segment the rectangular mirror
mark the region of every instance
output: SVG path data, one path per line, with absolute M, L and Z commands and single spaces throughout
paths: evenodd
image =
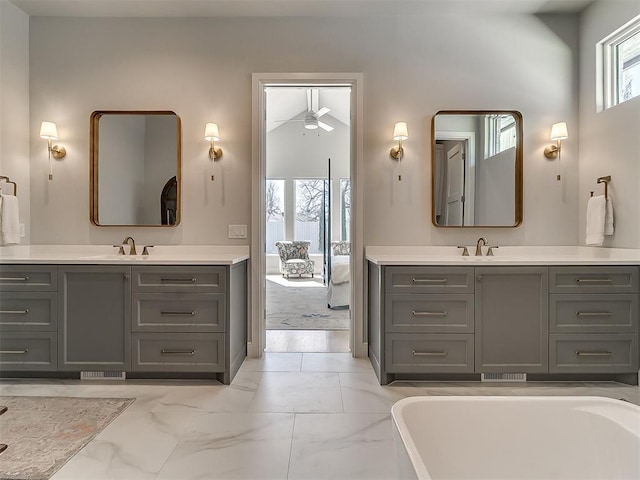
M 433 116 L 432 127 L 432 222 L 437 227 L 515 227 L 521 224 L 523 207 L 522 124 L 522 115 L 516 111 L 440 111 Z
M 97 226 L 175 226 L 179 224 L 180 214 L 181 121 L 179 117 L 172 111 L 94 111 L 91 116 L 90 128 L 91 142 L 91 197 L 90 214 L 91 222 Z

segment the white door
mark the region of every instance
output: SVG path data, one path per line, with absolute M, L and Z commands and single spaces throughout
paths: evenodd
M 462 143 L 456 143 L 454 147 L 447 151 L 447 185 L 446 189 L 447 193 L 446 225 L 451 226 L 463 226 L 464 198 L 464 151 Z

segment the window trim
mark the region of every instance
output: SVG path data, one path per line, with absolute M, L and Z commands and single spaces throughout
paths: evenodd
M 638 15 L 606 37 L 597 44 L 597 60 L 596 67 L 598 71 L 601 87 L 599 88 L 601 97 L 598 102 L 598 111 L 602 111 L 610 108 L 628 100 L 619 101 L 618 89 L 619 83 L 619 76 L 617 47 L 622 43 L 637 34 L 640 34 L 640 15 Z

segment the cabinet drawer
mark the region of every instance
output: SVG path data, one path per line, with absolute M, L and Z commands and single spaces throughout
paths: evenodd
M 5 291 L 57 291 L 57 270 L 55 267 L 43 266 L 19 265 L 2 265 L 0 268 L 0 290 Z
M 436 334 L 432 335 L 420 334 L 390 334 L 386 336 L 385 348 L 387 373 L 470 373 L 474 371 L 474 343 L 472 334 Z
M 550 293 L 638 293 L 638 267 L 626 266 L 589 266 L 587 267 L 550 267 Z
M 623 294 L 565 295 L 551 294 L 550 299 L 550 333 L 622 333 L 638 331 L 638 294 Z
M 474 294 L 398 295 L 387 295 L 385 304 L 386 332 L 421 333 L 474 333 Z
M 385 274 L 385 293 L 403 294 L 410 293 L 474 293 L 474 269 L 470 267 L 386 267 Z
M 152 372 L 156 371 L 169 372 L 224 372 L 224 360 L 225 356 L 224 343 L 224 333 L 197 334 L 193 333 L 137 333 L 132 335 L 132 371 Z
M 0 341 L 0 370 L 7 371 L 55 371 L 57 368 L 57 334 L 54 332 L 3 332 Z
M 177 292 L 224 293 L 226 289 L 226 282 L 225 267 L 192 266 L 188 267 L 180 266 L 150 266 L 146 267 L 133 267 L 132 271 L 133 279 L 132 288 L 133 292 Z
M 582 372 L 597 373 L 629 373 L 638 371 L 638 334 L 612 334 L 604 335 L 592 334 L 570 335 L 552 334 L 550 338 L 550 373 L 578 373 Z
M 0 331 L 57 331 L 57 292 L 0 292 Z
M 221 293 L 169 293 L 165 294 L 151 293 L 142 293 L 133 295 L 133 322 L 132 331 L 177 332 L 212 332 L 225 330 L 225 295 Z

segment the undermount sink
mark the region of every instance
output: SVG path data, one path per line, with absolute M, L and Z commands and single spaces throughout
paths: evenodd
M 97 255 L 80 257 L 84 260 L 98 260 L 121 261 L 143 261 L 149 258 L 147 256 L 133 255 L 109 254 L 102 255 Z

